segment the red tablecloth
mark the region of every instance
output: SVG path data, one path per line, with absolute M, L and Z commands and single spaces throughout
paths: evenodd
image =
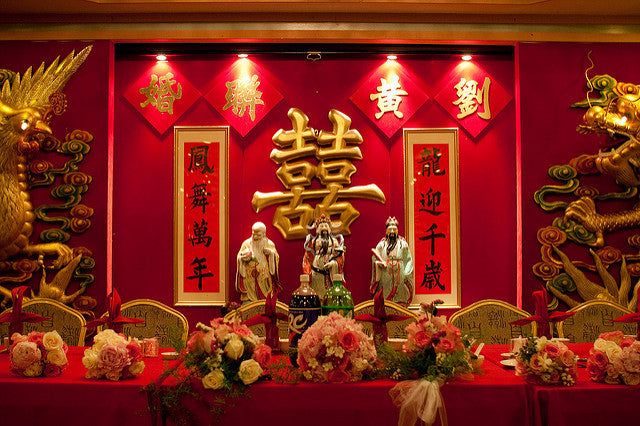
M 571 388 L 528 386 L 510 370 L 500 365 L 501 353 L 508 351 L 506 346 L 485 346 L 484 375 L 476 376 L 474 380 L 447 383 L 442 389 L 449 425 L 508 426 L 514 425 L 539 426 L 635 424 L 635 409 L 640 397 L 640 387 L 614 386 L 594 383 L 588 380 L 585 370 L 581 368 L 576 386 Z M 7 353 L 0 354 L 0 425 L 151 425 L 152 418 L 147 409 L 147 395 L 140 389 L 164 371 L 164 362 L 159 358 L 147 358 L 145 372 L 136 378 L 117 382 L 86 380 L 81 360 L 83 348 L 70 348 L 68 367 L 61 376 L 53 378 L 22 378 L 9 374 L 9 357 Z M 281 385 L 269 382 L 260 382 L 249 387 L 248 396 L 234 399 L 222 418 L 221 424 L 236 425 L 260 424 L 265 425 L 372 425 L 389 426 L 397 424 L 399 410 L 394 406 L 388 393 L 396 382 L 380 381 L 327 385 L 308 383 Z M 194 414 L 194 424 L 208 424 L 214 418 L 201 402 L 192 400 L 184 402 L 184 408 Z M 578 355 L 585 356 L 592 344 L 569 345 Z M 202 392 L 205 400 L 215 398 L 216 392 Z

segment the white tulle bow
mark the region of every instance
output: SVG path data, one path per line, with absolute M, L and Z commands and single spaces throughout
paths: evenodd
M 400 407 L 400 413 L 398 426 L 414 426 L 417 419 L 419 418 L 428 426 L 432 425 L 435 421 L 438 412 L 440 412 L 441 422 L 441 426 L 447 426 L 446 414 L 440 390 L 440 384 L 436 382 L 431 382 L 427 380 L 416 380 L 414 381 L 404 381 L 399 383 L 395 386 L 389 392 L 393 401 L 396 406 Z

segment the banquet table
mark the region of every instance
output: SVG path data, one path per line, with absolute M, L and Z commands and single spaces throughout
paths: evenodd
M 596 425 L 635 423 L 635 406 L 640 400 L 640 387 L 600 384 L 589 381 L 584 368 L 580 368 L 576 387 L 562 388 L 529 385 L 500 363 L 507 346 L 484 346 L 484 374 L 476 376 L 472 381 L 452 381 L 441 387 L 449 425 L 533 426 Z M 17 377 L 9 372 L 9 354 L 0 352 L 0 404 L 2 425 L 32 425 L 53 424 L 76 425 L 134 425 L 173 424 L 171 419 L 163 419 L 161 415 L 149 412 L 147 395 L 141 388 L 157 378 L 166 366 L 162 358 L 145 358 L 146 368 L 139 377 L 116 382 L 89 380 L 84 377 L 85 369 L 81 361 L 84 348 L 71 347 L 68 354 L 69 366 L 61 376 L 49 378 L 29 378 Z M 397 383 L 388 379 L 344 384 L 320 384 L 312 383 L 284 384 L 262 381 L 249 387 L 246 394 L 228 401 L 223 414 L 218 418 L 210 412 L 206 404 L 215 398 L 216 392 L 200 390 L 198 399 L 188 398 L 181 403 L 181 410 L 190 415 L 190 424 L 210 424 L 216 420 L 225 425 L 245 425 L 258 423 L 262 425 L 373 425 L 388 426 L 397 424 L 399 409 L 393 405 L 388 391 Z M 592 344 L 569 344 L 580 357 L 587 355 Z

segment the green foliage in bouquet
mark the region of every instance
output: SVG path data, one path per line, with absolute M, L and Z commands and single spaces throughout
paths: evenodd
M 378 358 L 377 370 L 382 377 L 389 377 L 396 380 L 411 380 L 422 379 L 443 383 L 448 380 L 457 377 L 470 377 L 470 373 L 478 373 L 480 363 L 477 356 L 469 351 L 472 342 L 468 336 L 461 336 L 460 330 L 451 324 L 447 323 L 446 316 L 435 316 L 437 310 L 435 305 L 440 301 L 436 301 L 429 305 L 422 306 L 423 314 L 419 316 L 415 322 L 407 326 L 407 342 L 403 345 L 402 352 L 396 351 L 388 344 L 381 344 L 377 346 Z

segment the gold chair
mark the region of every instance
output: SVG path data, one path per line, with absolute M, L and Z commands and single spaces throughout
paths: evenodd
M 476 339 L 477 343 L 482 342 L 486 344 L 509 344 L 511 338 L 530 336 L 536 335 L 536 326 L 535 322 L 524 326 L 520 326 L 509 324 L 512 321 L 532 316 L 529 313 L 506 302 L 494 299 L 486 299 L 474 303 L 465 308 L 459 310 L 450 316 L 448 321 L 460 329 L 463 335 L 468 335 Z
M 390 300 L 385 300 L 385 311 L 387 315 L 406 315 L 410 318 L 400 321 L 387 322 L 388 335 L 389 339 L 406 339 L 407 334 L 405 329 L 407 325 L 415 321 L 418 316 L 417 311 L 412 311 Z M 354 308 L 354 317 L 363 314 L 374 314 L 374 300 L 373 299 L 357 304 Z M 370 322 L 362 321 L 358 321 L 363 327 L 363 331 L 366 335 L 371 337 L 373 333 L 373 327 Z
M 84 326 L 86 322 L 85 318 L 77 311 L 60 302 L 51 299 L 39 298 L 35 298 L 23 303 L 22 309 L 25 312 L 35 313 L 50 319 L 40 323 L 23 323 L 23 332 L 27 334 L 32 331 L 46 332 L 56 330 L 68 346 L 84 346 L 86 330 Z M 0 336 L 4 337 L 8 335 L 8 323 L 0 324 Z
M 123 324 L 123 335 L 140 339 L 147 338 L 158 338 L 159 348 L 166 348 L 173 347 L 173 340 L 179 337 L 182 344 L 186 344 L 188 336 L 189 328 L 187 318 L 180 312 L 160 302 L 148 299 L 135 299 L 121 304 L 121 316 L 129 318 L 137 318 L 145 320 L 145 322 L 136 324 Z
M 265 300 L 258 300 L 242 305 L 236 312 L 241 316 L 242 320 L 247 320 L 253 316 L 263 314 L 265 311 Z M 288 341 L 289 335 L 288 323 L 284 321 L 278 321 L 278 333 L 280 340 Z M 258 337 L 265 337 L 266 331 L 264 324 L 257 324 L 249 327 Z M 288 316 L 288 305 L 276 300 L 276 312 L 284 314 Z M 230 320 L 234 317 L 234 312 L 229 312 L 225 317 L 225 319 Z
M 600 333 L 619 330 L 628 335 L 636 335 L 636 323 L 622 323 L 614 322 L 613 320 L 625 314 L 632 313 L 628 309 L 616 303 L 603 300 L 590 300 L 572 308 L 567 312 L 575 312 L 574 315 L 566 319 L 558 324 L 558 335 L 562 338 L 569 338 L 571 343 L 577 343 L 594 342 L 598 337 Z

